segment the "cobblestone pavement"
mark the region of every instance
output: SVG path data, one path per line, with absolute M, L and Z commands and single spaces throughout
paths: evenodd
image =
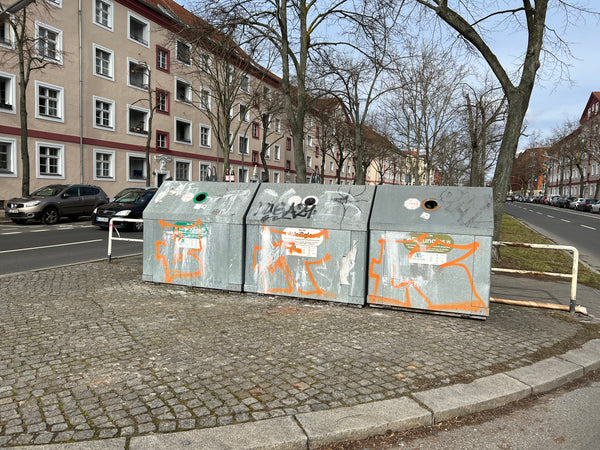
M 250 421 L 398 397 L 407 393 L 519 367 L 560 352 L 598 332 L 598 326 L 572 320 L 568 314 L 492 304 L 489 320 L 483 321 L 371 308 L 358 308 L 327 303 L 153 284 L 141 281 L 141 257 L 109 263 L 95 263 L 0 277 L 0 446 L 55 443 L 172 432 Z

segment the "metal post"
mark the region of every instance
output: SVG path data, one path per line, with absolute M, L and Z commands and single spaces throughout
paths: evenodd
M 573 247 L 573 260 L 572 275 L 571 286 L 570 309 L 570 313 L 575 313 L 576 299 L 576 295 L 578 272 L 578 265 L 579 253 L 577 249 Z

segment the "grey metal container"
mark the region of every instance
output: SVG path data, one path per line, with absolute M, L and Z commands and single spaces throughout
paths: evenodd
M 374 202 L 370 225 L 368 284 L 367 303 L 375 305 L 393 306 L 484 318 L 489 315 L 489 302 L 493 217 L 492 189 L 430 186 L 378 186 Z
M 369 216 L 375 191 L 374 186 L 325 185 L 315 184 L 262 184 L 251 206 L 246 219 L 246 254 L 245 291 L 316 299 L 360 305 L 365 305 L 366 283 L 366 266 Z
M 244 217 L 258 188 L 257 184 L 205 182 L 166 182 L 161 186 L 144 212 L 143 280 L 148 281 L 238 291 L 242 291 L 244 264 Z

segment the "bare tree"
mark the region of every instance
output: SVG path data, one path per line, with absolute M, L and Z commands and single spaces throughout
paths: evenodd
M 145 184 L 148 188 L 151 182 L 150 175 L 151 162 L 150 161 L 150 153 L 153 130 L 153 121 L 154 113 L 157 108 L 153 100 L 156 90 L 152 89 L 152 78 L 151 67 L 145 62 L 139 62 L 131 65 L 130 69 L 133 74 L 139 74 L 143 81 L 142 87 L 147 89 L 147 97 L 139 99 L 132 103 L 133 106 L 137 103 L 147 103 L 149 112 L 146 129 L 141 131 L 146 133 L 145 152 L 145 169 L 146 177 Z
M 27 89 L 33 72 L 42 71 L 48 66 L 62 60 L 63 56 L 62 51 L 54 46 L 51 36 L 35 36 L 33 24 L 28 18 L 27 12 L 30 7 L 26 5 L 12 16 L 4 12 L 0 24 L 7 20 L 14 34 L 14 50 L 0 47 L 0 55 L 3 59 L 5 64 L 9 65 L 12 63 L 18 67 L 19 101 L 20 135 L 20 143 L 22 167 L 22 196 L 28 196 L 30 191 L 30 163 L 28 141 L 28 128 Z M 50 9 L 45 6 L 39 6 L 39 8 L 45 8 L 44 13 L 51 14 Z
M 511 170 L 521 132 L 524 119 L 541 62 L 541 56 L 545 43 L 547 48 L 554 43 L 559 45 L 553 53 L 547 52 L 545 56 L 556 57 L 558 51 L 566 49 L 556 30 L 547 28 L 546 21 L 549 5 L 563 14 L 566 24 L 571 23 L 571 15 L 587 11 L 583 7 L 571 4 L 563 0 L 542 0 L 515 2 L 514 7 L 506 7 L 504 2 L 492 2 L 456 1 L 454 7 L 448 5 L 448 0 L 415 0 L 417 4 L 422 5 L 425 13 L 429 12 L 433 13 L 459 35 L 468 44 L 468 48 L 475 50 L 486 62 L 502 87 L 508 103 L 506 123 L 493 180 L 494 216 L 494 238 L 498 239 L 504 207 L 505 195 L 509 187 Z M 497 54 L 492 50 L 493 30 L 510 23 L 519 30 L 526 30 L 526 47 L 522 54 L 517 75 L 514 82 L 507 68 L 500 61 Z
M 340 100 L 344 105 L 354 130 L 354 138 L 355 184 L 365 184 L 365 169 L 370 165 L 366 158 L 366 138 L 363 134 L 372 108 L 380 98 L 398 89 L 397 84 L 385 82 L 386 74 L 397 68 L 398 62 L 393 41 L 395 28 L 400 16 L 401 5 L 392 3 L 386 4 L 382 3 L 378 7 L 365 3 L 356 17 L 359 21 L 351 29 L 352 38 L 344 51 L 331 47 L 322 48 L 314 67 L 317 82 L 315 89 L 323 95 L 330 95 Z
M 486 171 L 495 164 L 499 145 L 502 139 L 502 133 L 506 110 L 506 100 L 499 86 L 492 85 L 486 76 L 481 87 L 467 85 L 462 92 L 465 100 L 464 111 L 464 120 L 468 133 L 470 148 L 470 171 L 469 186 L 484 186 Z
M 436 183 L 442 185 L 450 186 L 463 185 L 468 178 L 470 157 L 469 153 L 469 149 L 464 138 L 464 134 L 459 130 L 448 130 L 442 134 L 438 140 L 437 150 L 435 153 L 435 158 L 433 163 L 437 170 L 437 176 Z
M 463 66 L 456 67 L 448 63 L 453 60 L 450 55 L 438 52 L 432 43 L 419 49 L 413 48 L 409 51 L 413 56 L 407 60 L 398 72 L 398 84 L 405 86 L 397 94 L 388 98 L 385 105 L 386 115 L 397 136 L 401 148 L 422 158 L 425 172 L 425 184 L 431 184 L 434 164 L 441 140 L 453 126 L 458 117 L 459 93 L 459 86 L 465 74 Z M 412 166 L 416 170 L 421 169 L 418 163 Z M 421 176 L 413 176 L 413 180 L 418 180 Z

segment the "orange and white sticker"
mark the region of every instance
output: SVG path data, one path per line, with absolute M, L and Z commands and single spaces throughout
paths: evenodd
M 405 199 L 404 206 L 405 208 L 410 210 L 414 210 L 420 207 L 421 203 L 418 199 L 414 198 L 410 198 L 406 200 Z

